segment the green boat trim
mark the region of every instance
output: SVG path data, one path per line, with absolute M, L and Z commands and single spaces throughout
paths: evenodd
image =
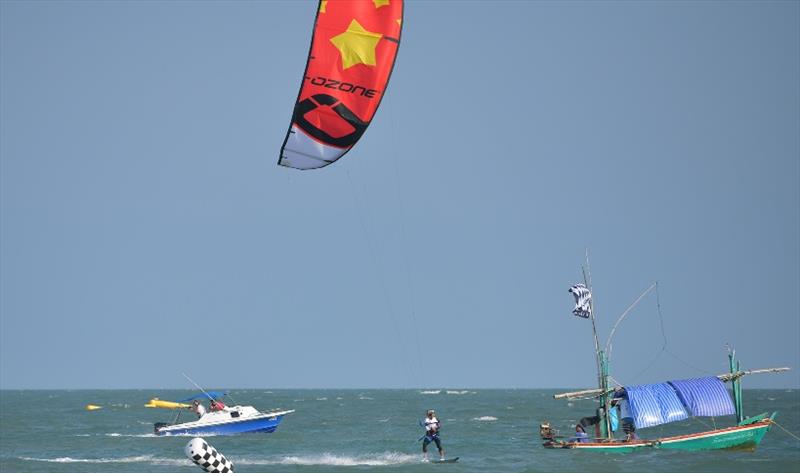
M 629 441 L 615 440 L 600 442 L 570 442 L 550 441 L 543 444 L 545 448 L 554 449 L 567 449 L 596 451 L 610 453 L 627 453 L 649 449 L 669 449 L 690 451 L 723 449 L 744 450 L 752 451 L 757 447 L 770 427 L 777 412 L 770 415 L 764 414 L 743 420 L 742 425 L 702 432 L 649 440 L 642 439 Z

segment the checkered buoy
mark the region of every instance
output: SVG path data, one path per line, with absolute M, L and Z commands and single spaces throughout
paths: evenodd
M 189 459 L 208 473 L 229 473 L 234 471 L 234 465 L 212 446 L 207 443 L 204 439 L 197 437 L 189 441 L 185 448 L 185 454 Z

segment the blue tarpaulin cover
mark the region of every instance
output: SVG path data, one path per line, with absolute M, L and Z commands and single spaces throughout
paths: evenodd
M 674 388 L 668 383 L 658 383 L 625 387 L 635 425 L 639 428 L 643 428 L 686 419 L 688 415 Z
M 215 400 L 222 397 L 228 393 L 222 392 L 213 391 L 209 391 L 206 393 L 200 393 L 190 397 L 176 401 L 179 402 L 184 403 L 198 399 L 211 399 Z
M 709 377 L 672 381 L 669 382 L 676 390 L 684 406 L 688 409 L 692 416 L 718 416 L 731 415 L 735 414 L 735 408 L 728 392 L 723 382 L 714 376 Z

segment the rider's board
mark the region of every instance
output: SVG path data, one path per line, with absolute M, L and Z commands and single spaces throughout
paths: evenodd
M 456 463 L 459 459 L 459 457 L 454 457 L 454 458 L 438 460 L 431 461 L 431 463 Z

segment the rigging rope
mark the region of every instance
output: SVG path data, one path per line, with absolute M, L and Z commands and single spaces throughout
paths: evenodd
M 373 238 L 371 238 L 365 222 L 363 212 L 367 212 L 362 207 L 356 188 L 349 170 L 347 170 L 346 174 L 353 192 L 356 209 L 362 229 L 364 233 L 368 248 L 376 275 L 384 297 L 383 297 L 391 323 L 395 333 L 396 342 L 401 352 L 404 352 L 400 339 L 400 330 L 398 325 L 394 307 L 390 300 L 389 293 L 383 273 L 377 259 L 377 254 L 373 242 Z M 407 362 L 404 366 L 406 373 L 407 381 L 411 381 L 413 377 L 412 371 Z
M 617 388 L 624 388 L 624 385 L 623 385 L 612 376 L 610 374 L 608 377 L 611 381 L 617 385 Z
M 643 374 L 653 366 L 663 353 L 666 353 L 675 359 L 679 361 L 688 367 L 696 371 L 710 375 L 714 374 L 704 369 L 699 368 L 684 360 L 667 348 L 668 343 L 665 331 L 663 316 L 660 303 L 660 295 L 658 282 L 656 282 L 657 313 L 658 313 L 661 333 L 663 342 L 661 349 L 648 364 L 633 377 L 634 382 Z
M 392 111 L 388 114 L 391 130 L 392 154 L 395 176 L 396 192 L 399 209 L 399 213 L 401 240 L 401 244 L 403 252 L 403 262 L 408 288 L 408 296 L 410 303 L 410 313 L 412 325 L 412 332 L 414 336 L 416 351 L 417 373 L 415 382 L 421 383 L 424 374 L 422 351 L 418 329 L 416 314 L 416 300 L 412 277 L 409 265 L 410 253 L 408 247 L 408 241 L 406 227 L 406 215 L 402 197 L 399 164 L 399 151 L 400 147 L 397 141 L 398 132 L 394 112 Z
M 773 420 L 770 421 L 777 426 L 790 436 L 799 441 L 800 441 L 800 437 L 799 437 L 788 430 L 773 419 Z

